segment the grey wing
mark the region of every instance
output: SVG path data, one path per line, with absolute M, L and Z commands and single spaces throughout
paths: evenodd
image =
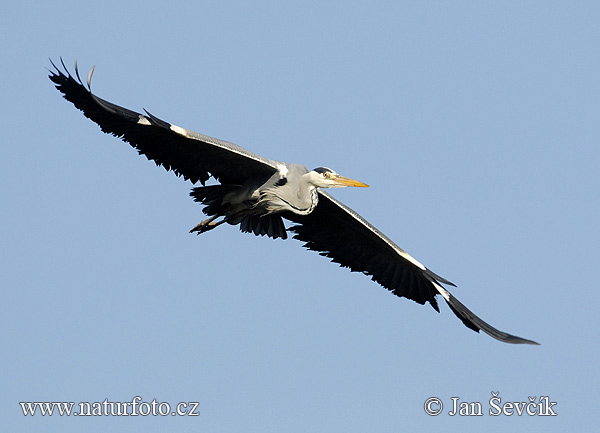
M 222 183 L 241 183 L 251 177 L 255 176 L 270 177 L 276 170 L 275 162 L 247 150 L 237 145 L 188 130 L 161 120 L 147 112 L 143 115 L 104 100 L 92 94 L 90 85 L 93 68 L 88 75 L 87 89 L 83 84 L 75 63 L 75 78 L 70 74 L 63 63 L 64 72 L 52 63 L 55 69 L 49 76 L 64 97 L 82 111 L 84 115 L 99 125 L 102 131 L 117 136 L 130 144 L 142 154 L 168 170 L 172 170 L 178 175 L 195 183 L 199 181 L 203 184 L 212 176 Z
M 436 295 L 441 294 L 457 317 L 469 328 L 477 332 L 481 330 L 498 340 L 509 343 L 522 344 L 539 344 L 535 342 L 505 333 L 491 326 L 473 313 L 444 288 L 442 284 L 455 286 L 450 282 L 435 274 L 403 250 L 356 212 L 323 191 L 319 191 L 320 195 L 317 207 L 311 214 L 305 216 L 285 214 L 286 218 L 298 224 L 289 229 L 295 233 L 294 238 L 305 242 L 304 246 L 330 258 L 335 262 L 354 271 L 364 273 L 399 297 L 405 297 L 421 304 L 428 302 L 439 312 Z

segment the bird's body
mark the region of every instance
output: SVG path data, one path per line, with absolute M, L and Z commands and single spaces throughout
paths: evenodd
M 213 229 L 223 223 L 240 226 L 241 231 L 277 238 L 287 238 L 288 230 L 309 249 L 314 250 L 345 267 L 366 274 L 396 295 L 410 299 L 422 304 L 428 302 L 439 312 L 436 296 L 440 293 L 455 314 L 468 327 L 476 331 L 482 330 L 498 340 L 510 343 L 538 344 L 498 330 L 476 316 L 442 286 L 453 284 L 428 269 L 398 246 L 354 211 L 324 192 L 321 188 L 335 188 L 348 186 L 367 187 L 361 182 L 341 176 L 330 169 L 322 167 L 310 170 L 299 164 L 289 164 L 268 159 L 234 144 L 188 130 L 159 119 L 149 113 L 139 114 L 94 96 L 89 89 L 93 67 L 88 76 L 88 90 L 81 82 L 76 66 L 76 78 L 56 67 L 50 78 L 64 97 L 100 126 L 103 131 L 120 137 L 150 159 L 194 183 L 201 182 L 203 186 L 195 187 L 190 194 L 198 202 L 204 205 L 203 212 L 209 217 L 190 230 L 199 234 Z M 204 185 L 211 176 L 218 181 L 218 185 Z M 286 229 L 284 219 L 296 224 Z
M 292 213 L 298 215 L 309 215 L 317 207 L 319 199 L 318 187 L 368 186 L 362 183 L 339 175 L 329 168 L 321 167 L 311 171 L 301 164 L 291 164 L 273 161 L 277 171 L 268 178 L 252 177 L 242 185 L 222 185 L 198 187 L 194 188 L 191 193 L 195 200 L 205 205 L 204 212 L 212 217 L 203 221 L 191 230 L 199 234 L 211 229 L 224 222 L 234 225 L 240 224 L 242 231 L 277 238 L 287 238 L 285 227 L 281 218 L 281 213 Z M 220 216 L 224 218 L 219 222 L 213 222 Z

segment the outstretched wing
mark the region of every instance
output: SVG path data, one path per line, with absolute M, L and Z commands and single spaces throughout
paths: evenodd
M 270 177 L 276 170 L 275 162 L 247 150 L 232 143 L 220 140 L 173 125 L 159 119 L 147 112 L 143 115 L 111 103 L 92 94 L 90 84 L 94 68 L 90 70 L 87 79 L 87 89 L 83 84 L 75 63 L 75 78 L 70 74 L 61 59 L 64 72 L 51 62 L 56 71 L 50 71 L 49 78 L 56 84 L 56 88 L 87 117 L 99 125 L 102 131 L 116 136 L 131 144 L 140 153 L 168 170 L 172 170 L 178 175 L 195 182 L 200 181 L 203 185 L 211 176 L 223 183 L 240 184 L 253 176 Z
M 428 302 L 439 312 L 436 295 L 441 294 L 457 317 L 469 328 L 477 332 L 481 330 L 500 341 L 517 344 L 539 344 L 533 341 L 514 336 L 498 330 L 479 318 L 447 291 L 441 284 L 455 285 L 432 272 L 399 247 L 376 228 L 354 211 L 323 191 L 319 191 L 319 202 L 316 208 L 311 214 L 304 216 L 292 214 L 285 214 L 286 218 L 296 223 L 290 230 L 295 233 L 294 238 L 305 242 L 305 247 L 331 259 L 335 262 L 354 271 L 364 273 L 399 297 L 405 297 L 421 304 Z

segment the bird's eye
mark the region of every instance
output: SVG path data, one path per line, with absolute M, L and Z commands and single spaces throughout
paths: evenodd
M 329 178 L 329 173 L 327 172 L 323 172 L 323 174 L 322 174 L 324 178 Z

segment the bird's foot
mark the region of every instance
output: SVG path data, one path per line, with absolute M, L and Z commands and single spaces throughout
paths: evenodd
M 225 221 L 223 220 L 224 221 L 214 222 L 214 220 L 218 217 L 216 216 L 215 216 L 208 219 L 202 221 L 189 231 L 192 233 L 197 232 L 198 235 L 205 232 L 213 229 Z

